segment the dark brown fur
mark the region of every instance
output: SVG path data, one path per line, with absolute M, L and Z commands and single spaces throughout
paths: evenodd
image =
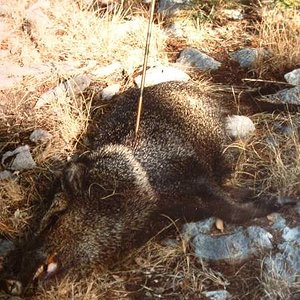
M 60 265 L 60 270 L 67 270 L 74 267 L 83 270 L 96 266 L 108 266 L 138 243 L 140 237 L 150 231 L 150 224 L 159 220 L 161 214 L 167 214 L 174 218 L 183 217 L 190 219 L 199 219 L 211 216 L 215 216 L 232 223 L 243 222 L 254 217 L 259 217 L 277 209 L 276 202 L 266 203 L 261 201 L 259 205 L 252 201 L 241 204 L 232 201 L 221 185 L 230 173 L 231 165 L 231 156 L 223 150 L 228 142 L 224 126 L 226 112 L 222 110 L 222 104 L 210 96 L 204 95 L 196 85 L 191 83 L 169 82 L 146 88 L 144 94 L 144 104 L 138 139 L 134 141 L 134 131 L 136 116 L 137 101 L 139 93 L 138 89 L 131 89 L 116 98 L 111 111 L 102 119 L 98 134 L 91 143 L 91 151 L 83 154 L 66 165 L 62 178 L 63 192 L 55 197 L 51 207 L 42 220 L 40 229 L 31 243 L 30 249 L 24 254 L 17 278 L 26 284 L 30 281 L 38 265 L 44 262 L 47 256 L 54 254 Z

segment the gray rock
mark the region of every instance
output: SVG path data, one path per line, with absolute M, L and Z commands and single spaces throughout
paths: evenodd
M 216 219 L 215 220 L 214 216 L 203 221 L 195 222 L 188 223 L 183 225 L 182 232 L 183 236 L 188 239 L 195 236 L 200 233 L 206 234 L 210 233 L 211 230 L 215 223 Z
M 283 232 L 283 236 L 282 234 L 283 239 L 287 242 L 293 242 L 298 243 L 299 247 L 300 245 L 300 226 L 299 226 L 292 228 L 286 227 Z
M 242 116 L 234 115 L 232 116 L 228 116 L 225 121 L 226 131 L 229 136 L 233 138 L 245 138 L 251 135 L 255 130 L 255 126 L 251 119 L 245 116 Z
M 163 14 L 166 15 L 170 15 L 175 13 L 179 10 L 181 10 L 185 8 L 191 1 L 192 0 L 160 0 L 159 3 L 159 5 L 158 12 Z
M 180 24 L 176 23 L 174 23 L 172 24 L 168 27 L 166 31 L 168 35 L 173 35 L 175 37 L 184 37 L 185 35 L 184 31 Z
M 9 151 L 4 154 L 3 154 L 2 158 L 1 163 L 6 166 L 7 169 L 18 171 L 35 168 L 36 164 L 33 159 L 31 155 L 29 145 L 24 145 L 26 146 L 21 146 L 16 149 L 13 151 Z M 12 160 L 7 165 L 5 162 L 8 158 L 12 158 Z
M 273 229 L 278 230 L 283 230 L 286 226 L 286 222 L 285 218 L 282 217 L 281 214 L 277 213 L 274 213 L 273 216 L 274 216 L 274 220 L 275 220 L 273 225 L 272 226 Z
M 109 100 L 113 98 L 113 96 L 114 96 L 120 91 L 121 85 L 119 84 L 115 84 L 108 86 L 102 90 L 101 95 L 103 100 Z
M 173 67 L 167 66 L 169 67 L 159 66 L 159 67 L 155 67 L 151 68 L 146 71 L 145 86 L 149 86 L 157 84 L 162 82 L 173 81 L 188 81 L 191 77 L 181 70 Z M 134 79 L 134 80 L 138 87 L 140 87 L 141 81 L 141 74 Z
M 221 65 L 222 64 L 209 56 L 193 48 L 187 48 L 182 51 L 181 52 L 179 57 L 176 62 L 177 63 L 187 67 L 196 68 L 202 71 L 214 70 L 218 69 Z
M 215 291 L 209 291 L 201 293 L 204 295 L 204 296 L 213 300 L 226 300 L 231 298 L 231 296 L 229 292 L 225 290 L 217 290 Z
M 90 85 L 91 81 L 91 79 L 86 75 L 79 75 L 75 77 L 64 82 L 60 84 L 54 88 L 42 94 L 38 99 L 35 105 L 35 108 L 38 109 L 42 107 L 47 104 L 51 103 L 58 100 L 58 99 L 63 98 L 67 95 L 70 96 L 75 96 L 80 94 Z
M 49 132 L 43 129 L 39 128 L 36 128 L 31 134 L 29 138 L 32 142 L 36 143 L 41 142 L 45 142 L 45 141 L 50 139 L 52 136 Z
M 300 86 L 295 86 L 297 87 L 282 90 L 272 95 L 265 96 L 261 98 L 261 101 L 263 101 L 276 104 L 287 104 L 300 105 Z
M 265 275 L 270 277 L 285 280 L 283 281 L 293 282 L 297 281 L 297 277 L 299 276 L 300 270 L 300 259 L 299 261 L 300 253 L 300 249 L 299 244 L 295 245 L 294 243 L 285 242 L 277 246 L 280 252 L 270 257 L 267 257 L 264 262 L 264 267 Z
M 0 180 L 4 180 L 9 179 L 13 177 L 13 173 L 7 170 L 3 170 L 5 171 L 1 171 L 0 174 Z
M 285 74 L 284 77 L 287 82 L 293 85 L 300 85 L 300 68 L 299 68 L 297 69 L 296 69 L 290 72 Z
M 230 55 L 233 60 L 238 62 L 239 63 L 241 67 L 248 68 L 253 67 L 255 63 L 259 56 L 266 57 L 268 53 L 265 49 L 263 49 L 257 48 L 259 49 L 253 48 L 245 48 L 234 52 Z
M 243 13 L 241 9 L 226 9 L 222 10 L 222 12 L 225 16 L 227 18 L 230 20 L 242 20 L 244 17 Z
M 200 259 L 216 261 L 223 260 L 230 262 L 239 262 L 244 260 L 249 257 L 249 255 L 253 254 L 258 251 L 272 248 L 272 241 L 271 243 L 272 235 L 262 228 L 253 226 L 243 230 L 238 230 L 233 233 L 228 235 L 216 236 L 209 236 L 201 233 L 196 236 L 192 241 L 192 246 L 194 247 L 196 256 L 200 258 Z

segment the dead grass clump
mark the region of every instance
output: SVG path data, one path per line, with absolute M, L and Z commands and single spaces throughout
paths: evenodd
M 30 218 L 30 213 L 29 208 L 26 204 L 25 196 L 26 192 L 16 181 L 12 180 L 8 180 L 6 181 L 0 181 L 0 208 L 1 212 L 0 217 L 0 234 L 6 236 L 12 236 L 18 234 L 25 227 L 27 223 Z
M 292 68 L 299 67 L 300 57 L 300 17 L 299 12 L 295 9 L 281 9 L 277 7 L 273 9 L 264 9 L 262 12 L 262 20 L 255 26 L 259 34 L 258 41 L 260 46 L 267 49 L 270 53 L 270 57 L 267 63 L 258 63 L 258 69 L 262 72 L 272 69 L 277 71 L 284 72 Z
M 271 114 L 258 114 L 254 116 L 258 133 L 248 141 L 234 145 L 240 149 L 240 154 L 236 169 L 235 179 L 239 182 L 247 186 L 259 187 L 260 191 L 279 193 L 286 195 L 298 194 L 300 186 L 300 145 L 298 133 L 300 127 L 299 114 L 282 114 L 277 115 Z

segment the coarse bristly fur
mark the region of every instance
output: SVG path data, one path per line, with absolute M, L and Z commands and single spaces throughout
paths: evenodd
M 56 271 L 61 274 L 73 268 L 84 272 L 95 266 L 107 267 L 112 265 L 119 257 L 155 233 L 151 231 L 152 225 L 160 221 L 160 216 L 164 214 L 173 218 L 200 219 L 211 216 L 215 216 L 232 223 L 240 223 L 252 218 L 265 215 L 281 207 L 276 201 L 250 201 L 242 203 L 232 201 L 222 187 L 222 183 L 229 176 L 231 169 L 231 156 L 224 150 L 228 141 L 224 124 L 227 113 L 216 99 L 205 95 L 194 83 L 169 82 L 145 88 L 143 110 L 139 133 L 136 140 L 134 136 L 137 102 L 140 90 L 133 88 L 116 97 L 112 108 L 103 119 L 98 133 L 91 143 L 90 151 L 84 153 L 67 164 L 62 175 L 62 192 L 55 197 L 51 206 L 42 219 L 39 230 L 23 251 L 13 271 L 16 281 L 22 283 L 25 287 L 38 278 L 48 279 Z M 36 272 L 41 265 L 44 269 Z

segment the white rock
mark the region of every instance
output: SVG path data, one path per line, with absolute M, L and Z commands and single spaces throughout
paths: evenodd
M 29 145 L 24 145 L 26 146 L 21 146 L 16 149 L 13 151 L 9 151 L 4 154 L 3 154 L 1 162 L 5 166 L 5 162 L 8 158 L 12 157 L 12 162 L 9 163 L 6 167 L 11 170 L 19 171 L 27 169 L 31 169 L 36 167 L 36 164 L 33 159 L 31 155 Z
M 168 66 L 167 67 L 161 66 L 157 67 L 155 67 L 151 68 L 146 71 L 145 84 L 145 86 L 149 86 L 164 82 L 173 81 L 188 81 L 190 78 L 190 76 L 180 69 Z M 141 81 L 141 74 L 134 79 L 134 80 L 138 87 L 140 87 Z
M 241 9 L 225 9 L 221 11 L 223 12 L 223 13 L 228 19 L 233 20 L 242 20 L 244 17 L 243 13 Z
M 231 298 L 231 296 L 229 292 L 225 290 L 217 290 L 215 291 L 211 291 L 203 292 L 203 295 L 208 298 L 212 300 L 226 300 Z
M 296 69 L 290 72 L 285 74 L 284 77 L 287 82 L 293 85 L 300 85 L 300 68 L 298 69 Z
M 111 85 L 107 87 L 102 90 L 101 95 L 103 100 L 109 100 L 113 98 L 113 96 L 114 96 L 120 91 L 121 85 L 119 84 L 114 84 L 112 85 Z
M 122 67 L 120 63 L 116 62 L 107 66 L 98 68 L 92 72 L 91 73 L 92 76 L 96 79 L 102 78 L 110 75 L 122 69 Z
M 32 142 L 36 143 L 38 142 L 42 142 L 47 140 L 51 138 L 52 136 L 49 132 L 40 128 L 36 129 L 31 133 L 31 134 L 29 138 Z
M 226 131 L 229 136 L 233 138 L 245 138 L 252 134 L 255 130 L 255 126 L 251 119 L 245 116 L 231 115 L 233 116 L 229 116 L 226 118 L 225 125 Z
M 86 75 L 79 75 L 71 79 L 70 79 L 60 84 L 54 88 L 48 91 L 41 95 L 37 102 L 35 106 L 36 110 L 44 106 L 45 105 L 64 97 L 66 95 L 75 96 L 80 94 L 90 85 L 91 79 Z

